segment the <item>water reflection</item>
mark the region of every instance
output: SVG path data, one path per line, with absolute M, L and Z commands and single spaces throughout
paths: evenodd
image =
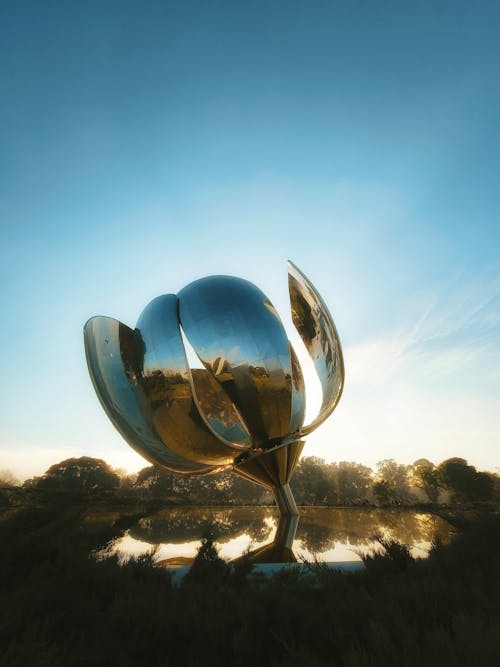
M 306 508 L 302 510 L 300 517 L 284 517 L 280 520 L 275 508 L 198 508 L 187 507 L 164 509 L 152 515 L 142 518 L 109 545 L 109 550 L 120 555 L 124 559 L 156 548 L 155 558 L 164 564 L 177 565 L 188 565 L 196 554 L 203 534 L 211 533 L 221 556 L 230 561 L 247 554 L 253 562 L 293 562 L 297 560 L 315 558 L 327 562 L 361 561 L 360 554 L 380 547 L 373 537 L 378 534 L 408 545 L 415 557 L 425 556 L 433 538 L 438 537 L 445 543 L 450 537 L 450 526 L 442 519 L 431 514 L 402 510 Z

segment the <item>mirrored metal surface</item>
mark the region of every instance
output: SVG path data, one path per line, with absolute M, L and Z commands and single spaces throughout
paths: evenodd
M 118 321 L 111 318 L 98 316 L 90 319 L 84 327 L 84 340 L 88 367 L 93 384 L 103 408 L 114 425 L 131 447 L 150 462 L 169 471 L 184 474 L 202 474 L 220 469 L 219 467 L 195 462 L 179 456 L 171 450 L 161 441 L 152 423 L 149 402 L 139 382 L 143 345 L 142 341 L 136 332 Z
M 233 470 L 238 474 L 250 480 L 274 490 L 287 485 L 292 476 L 304 444 L 302 441 L 294 441 L 266 450 L 253 450 L 240 455 L 236 461 Z
M 306 405 L 305 385 L 301 367 L 293 347 L 290 342 L 290 350 L 292 365 L 292 402 L 291 409 L 290 434 L 298 433 L 303 424 L 305 415 Z
M 143 363 L 139 381 L 148 400 L 152 421 L 156 431 L 169 448 L 177 454 L 191 460 L 203 463 L 216 465 L 232 463 L 234 448 L 213 434 L 209 429 L 199 413 L 192 393 L 190 373 L 181 336 L 177 313 L 177 296 L 169 294 L 158 297 L 147 305 L 136 324 L 143 343 Z M 211 400 L 209 395 L 205 401 Z
M 101 403 L 114 425 L 131 446 L 151 462 L 170 471 L 185 474 L 201 474 L 232 466 L 235 472 L 273 490 L 281 513 L 291 515 L 298 512 L 288 484 L 304 444 L 299 438 L 313 430 L 331 414 L 341 396 L 344 379 L 344 367 L 340 342 L 331 316 L 320 295 L 300 270 L 290 263 L 289 286 L 293 322 L 312 358 L 322 386 L 323 400 L 318 416 L 307 426 L 303 426 L 305 410 L 305 391 L 302 370 L 279 317 L 269 300 L 256 286 L 244 280 L 228 276 L 213 276 L 193 282 L 178 295 L 164 295 L 153 300 L 141 314 L 135 331 L 115 320 L 105 317 L 91 318 L 84 328 L 85 346 L 90 375 Z M 205 367 L 189 369 L 185 351 L 191 346 Z
M 213 433 L 227 443 L 231 444 L 233 449 L 246 449 L 251 447 L 252 441 L 241 414 L 214 376 L 206 369 L 193 368 L 190 372 L 194 398 L 201 415 Z
M 307 435 L 325 421 L 335 408 L 342 394 L 345 373 L 341 345 L 333 320 L 324 301 L 310 281 L 293 263 L 289 261 L 289 288 L 292 316 L 293 322 L 311 357 L 322 386 L 323 398 L 319 413 L 312 423 L 300 429 L 301 435 Z
M 292 365 L 288 341 L 282 324 L 273 306 L 262 292 L 254 285 L 244 280 L 228 276 L 211 276 L 192 283 L 179 292 L 179 314 L 181 325 L 189 341 L 207 369 L 211 372 L 240 411 L 252 436 L 254 446 L 266 448 L 289 433 L 292 410 Z

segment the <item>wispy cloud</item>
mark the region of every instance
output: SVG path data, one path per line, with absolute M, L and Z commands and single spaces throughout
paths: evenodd
M 457 370 L 478 359 L 496 358 L 500 355 L 498 323 L 500 319 L 500 280 L 481 281 L 477 280 L 472 284 L 463 273 L 446 286 L 432 292 L 422 304 L 410 306 L 413 320 L 387 333 L 385 337 L 371 340 L 347 347 L 345 353 L 350 382 L 362 382 L 374 380 L 380 383 L 418 363 L 419 372 L 446 374 Z
M 424 312 L 415 325 L 413 332 L 415 342 L 424 343 L 457 335 L 471 329 L 476 329 L 475 335 L 478 329 L 490 328 L 491 322 L 500 317 L 500 283 L 498 279 L 491 282 L 472 285 L 463 278 L 455 281 L 453 287 L 435 293 L 430 299 Z

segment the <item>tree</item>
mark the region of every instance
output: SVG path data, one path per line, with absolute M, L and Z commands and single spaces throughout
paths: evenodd
M 262 496 L 262 488 L 228 470 L 215 474 L 195 476 L 183 476 L 167 472 L 153 466 L 149 466 L 138 472 L 134 488 L 150 495 L 173 499 L 184 504 L 195 504 L 199 505 L 212 504 L 229 504 L 233 505 L 246 504 L 255 504 Z
M 173 495 L 174 491 L 173 490 L 174 474 L 162 470 L 154 466 L 148 466 L 138 471 L 134 485 L 134 489 L 140 490 L 150 495 L 155 495 L 168 496 Z
M 332 486 L 335 490 L 338 502 L 342 504 L 358 504 L 367 500 L 372 483 L 372 471 L 369 467 L 353 462 L 342 461 L 337 463 L 333 463 L 328 466 L 328 477 L 333 480 Z
M 10 470 L 6 469 L 2 469 L 0 472 L 0 487 L 15 487 L 20 485 L 20 481 L 16 478 Z
M 490 476 L 492 480 L 492 499 L 495 500 L 500 501 L 500 475 L 497 473 L 490 473 Z M 495 470 L 499 470 L 498 468 Z
M 137 474 L 133 473 L 129 475 L 125 470 L 119 469 L 114 469 L 114 472 L 118 475 L 120 480 L 119 484 L 119 488 L 120 492 L 129 493 L 134 491 L 134 486 L 137 478 Z
M 35 488 L 46 490 L 74 492 L 89 492 L 110 491 L 117 488 L 120 481 L 118 476 L 105 461 L 89 457 L 67 459 L 50 467 L 43 476 L 34 482 Z
M 451 492 L 455 500 L 463 501 L 487 500 L 491 498 L 494 486 L 494 480 L 493 476 L 483 472 L 478 472 L 474 466 L 469 465 L 465 459 L 454 457 L 442 462 L 438 467 L 440 478 L 444 486 Z
M 480 500 L 491 500 L 493 496 L 495 485 L 495 477 L 487 472 L 476 471 L 475 488 L 475 499 Z
M 425 458 L 422 458 L 417 460 L 412 464 L 410 474 L 412 484 L 418 488 L 422 489 L 430 502 L 436 503 L 440 494 L 441 481 L 439 473 L 435 465 Z
M 251 505 L 260 503 L 265 493 L 263 487 L 244 478 L 239 475 L 231 473 L 231 491 L 233 503 L 237 505 L 241 504 L 246 505 Z
M 333 480 L 328 478 L 326 468 L 325 460 L 315 457 L 306 457 L 301 460 L 297 466 L 296 471 L 291 483 L 296 500 L 298 504 L 307 505 L 318 505 L 333 501 L 335 497 L 335 490 L 333 487 Z
M 394 459 L 385 459 L 377 463 L 377 482 L 386 482 L 386 489 L 385 493 L 389 494 L 390 500 L 388 501 L 397 504 L 408 502 L 411 498 L 411 493 L 408 478 L 408 467 L 402 464 L 398 464 Z
M 387 481 L 383 480 L 379 480 L 374 483 L 373 488 L 373 492 L 377 501 L 381 504 L 384 505 L 388 504 L 393 501 L 394 496 L 390 485 Z

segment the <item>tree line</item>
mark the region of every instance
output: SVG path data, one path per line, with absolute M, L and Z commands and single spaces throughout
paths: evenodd
M 344 461 L 329 463 L 318 457 L 305 457 L 299 462 L 291 485 L 298 504 L 319 506 L 406 505 L 421 503 L 451 503 L 500 500 L 500 478 L 497 474 L 479 471 L 462 458 L 449 458 L 437 465 L 422 457 L 410 465 L 399 464 L 393 459 L 384 459 L 378 463 L 375 470 L 359 463 Z M 0 504 L 8 504 L 9 492 L 48 494 L 65 493 L 112 496 L 118 498 L 160 498 L 170 504 L 227 505 L 272 504 L 272 493 L 236 475 L 229 470 L 212 475 L 184 476 L 166 472 L 149 465 L 133 475 L 113 468 L 103 460 L 90 457 L 68 458 L 51 466 L 43 475 L 27 480 L 21 485 L 8 471 L 0 471 Z

